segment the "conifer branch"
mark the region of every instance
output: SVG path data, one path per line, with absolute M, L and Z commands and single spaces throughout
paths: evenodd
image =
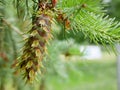
M 64 0 L 57 2 L 56 1 L 58 0 L 51 0 L 50 4 L 48 1 L 49 0 L 40 0 L 36 1 L 39 3 L 35 4 L 36 3 L 32 0 L 30 0 L 34 2 L 35 7 L 33 7 L 32 26 L 31 30 L 29 30 L 29 37 L 25 40 L 25 44 L 23 48 L 23 52 L 19 59 L 18 65 L 19 71 L 20 69 L 22 73 L 23 71 L 24 77 L 25 79 L 30 82 L 33 82 L 34 79 L 39 70 L 41 70 L 42 66 L 42 61 L 43 61 L 46 54 L 46 46 L 52 36 L 52 32 L 51 27 L 53 20 L 55 20 L 60 23 L 64 26 L 64 29 L 69 32 L 70 30 L 74 31 L 77 30 L 83 32 L 85 36 L 89 37 L 90 39 L 91 40 L 98 44 L 99 44 L 100 41 L 106 47 L 108 43 L 112 48 L 114 45 L 114 43 L 120 43 L 120 23 L 114 21 L 114 19 L 109 19 L 104 13 L 103 7 L 101 4 L 100 0 L 70 0 L 70 4 L 68 1 L 69 0 Z M 16 0 L 18 1 L 17 4 L 19 4 L 18 7 L 20 5 L 21 1 L 20 0 Z M 28 8 L 32 8 L 27 4 L 26 7 Z M 18 33 L 22 33 L 20 32 L 17 30 Z M 29 1 L 27 0 L 26 0 L 27 2 Z M 58 5 L 55 4 L 59 3 L 58 4 Z

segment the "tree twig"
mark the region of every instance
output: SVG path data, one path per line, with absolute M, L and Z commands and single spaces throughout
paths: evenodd
M 3 19 L 2 20 L 3 22 L 12 29 L 17 33 L 19 34 L 24 38 L 27 36 L 23 35 L 23 33 L 16 27 L 10 24 L 7 20 Z

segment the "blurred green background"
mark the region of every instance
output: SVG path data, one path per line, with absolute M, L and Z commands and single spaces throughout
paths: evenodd
M 42 70 L 45 72 L 40 75 L 38 75 L 38 80 L 36 80 L 35 84 L 31 85 L 25 85 L 24 81 L 21 78 L 19 74 L 15 73 L 14 72 L 14 68 L 10 67 L 13 63 L 13 60 L 17 57 L 16 52 L 13 51 L 14 48 L 18 52 L 22 45 L 21 41 L 22 37 L 20 36 L 15 32 L 10 33 L 10 28 L 5 25 L 5 31 L 4 35 L 5 35 L 4 39 L 7 43 L 3 44 L 6 49 L 7 56 L 8 60 L 2 60 L 1 56 L 0 58 L 0 90 L 117 90 L 117 70 L 116 61 L 117 59 L 115 54 L 111 51 L 110 54 L 102 47 L 101 46 L 102 54 L 100 59 L 95 59 L 89 60 L 82 58 L 85 55 L 84 50 L 80 52 L 79 47 L 82 45 L 86 46 L 88 44 L 92 45 L 91 44 L 88 39 L 83 40 L 83 34 L 80 33 L 80 35 L 75 36 L 73 32 L 69 33 L 71 34 L 66 34 L 67 41 L 62 35 L 62 31 L 61 33 L 56 33 L 55 36 L 58 39 L 54 39 L 56 40 L 49 42 L 51 43 L 50 47 L 48 44 L 48 51 L 49 55 L 44 62 L 44 67 L 46 67 Z M 11 0 L 7 0 L 10 2 L 6 2 L 6 6 L 4 6 L 0 5 L 0 11 L 3 12 L 7 19 L 13 26 L 17 27 L 21 30 L 24 31 L 28 29 L 27 25 L 29 25 L 28 20 L 24 21 L 19 19 L 16 15 L 16 11 L 13 7 L 10 1 Z M 116 21 L 120 21 L 120 0 L 105 0 L 107 12 L 110 16 L 111 17 L 116 17 Z M 15 42 L 13 39 L 12 34 L 16 37 Z M 16 42 L 15 46 L 11 43 Z M 10 56 L 14 54 L 15 58 Z M 11 52 L 11 54 L 8 53 Z M 0 55 L 2 55 L 1 52 Z

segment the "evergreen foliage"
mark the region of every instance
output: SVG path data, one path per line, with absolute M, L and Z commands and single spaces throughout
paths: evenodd
M 96 43 L 97 44 L 102 43 L 107 49 L 106 45 L 109 44 L 113 49 L 114 51 L 114 44 L 119 43 L 120 43 L 120 23 L 116 21 L 115 20 L 114 18 L 110 18 L 105 14 L 104 5 L 103 5 L 101 0 L 69 0 L 71 1 L 65 0 L 12 0 L 17 10 L 18 17 L 24 21 L 28 21 L 32 23 L 28 26 L 32 29 L 23 32 L 28 32 L 24 34 L 28 38 L 24 40 L 25 44 L 23 45 L 22 54 L 23 55 L 19 55 L 18 62 L 14 65 L 17 66 L 17 67 L 18 72 L 20 70 L 24 76 L 25 79 L 30 82 L 33 82 L 40 68 L 41 71 L 41 69 L 43 60 L 47 53 L 46 52 L 47 45 L 52 37 L 52 32 L 57 31 L 56 28 L 51 28 L 55 26 L 59 26 L 58 25 L 61 27 L 61 31 L 63 31 L 63 34 L 71 32 L 74 32 L 77 37 L 79 31 L 84 34 L 85 38 L 88 37 L 91 41 Z M 10 38 L 5 40 L 10 40 L 12 44 L 14 56 L 16 57 L 16 49 L 12 33 L 8 33 L 10 34 L 8 35 L 1 34 L 4 32 L 0 32 L 0 39 L 4 37 L 2 37 L 2 35 L 6 36 L 4 38 L 7 38 L 7 36 L 10 36 Z M 0 16 L 1 20 L 0 25 L 0 29 L 5 27 L 4 26 L 3 22 L 5 23 L 4 19 L 6 19 L 4 12 L 3 6 L 1 6 L 0 9 Z M 4 3 L 8 2 L 6 1 L 8 0 L 0 0 L 0 4 L 6 6 Z M 7 43 L 9 42 L 4 40 L 0 40 L 0 44 L 7 42 Z M 22 29 L 21 31 L 16 32 L 20 34 L 23 33 Z M 2 46 L 0 49 L 1 51 L 0 52 L 4 50 Z M 4 30 L 7 32 L 10 30 Z M 3 50 L 1 50 L 2 47 Z

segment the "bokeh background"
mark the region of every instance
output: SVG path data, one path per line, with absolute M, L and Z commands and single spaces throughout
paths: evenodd
M 93 43 L 90 42 L 88 38 L 84 39 L 84 35 L 83 34 L 78 32 L 78 35 L 74 35 L 74 33 L 70 31 L 70 34 L 65 33 L 65 37 L 63 36 L 63 32 L 57 31 L 54 36 L 56 39 L 50 42 L 51 43 L 48 47 L 48 51 L 49 55 L 44 62 L 44 66 L 43 73 L 39 75 L 36 81 L 33 85 L 25 85 L 25 82 L 18 73 L 14 72 L 14 67 L 11 66 L 17 55 L 18 54 L 15 53 L 20 52 L 20 47 L 21 49 L 23 43 L 21 41 L 23 37 L 19 36 L 15 31 L 11 32 L 12 29 L 18 30 L 19 29 L 22 31 L 29 29 L 29 21 L 24 21 L 18 18 L 16 14 L 16 11 L 11 1 L 12 0 L 7 0 L 6 4 L 5 6 L 1 5 L 0 6 L 0 12 L 3 12 L 9 22 L 4 22 L 6 23 L 5 28 L 6 31 L 4 33 L 6 36 L 5 35 L 4 40 L 8 43 L 4 43 L 4 47 L 6 50 L 6 56 L 4 53 L 0 53 L 0 90 L 120 90 L 118 89 L 117 64 L 117 55 L 111 50 L 107 50 L 103 47 L 101 45 L 97 46 Z M 115 19 L 116 21 L 120 21 L 120 0 L 104 0 L 106 11 L 110 16 L 112 18 L 116 17 Z M 13 50 L 17 51 L 18 52 L 13 52 L 15 51 Z M 53 28 L 57 28 L 59 27 L 55 27 Z M 19 16 L 22 17 L 24 16 Z

